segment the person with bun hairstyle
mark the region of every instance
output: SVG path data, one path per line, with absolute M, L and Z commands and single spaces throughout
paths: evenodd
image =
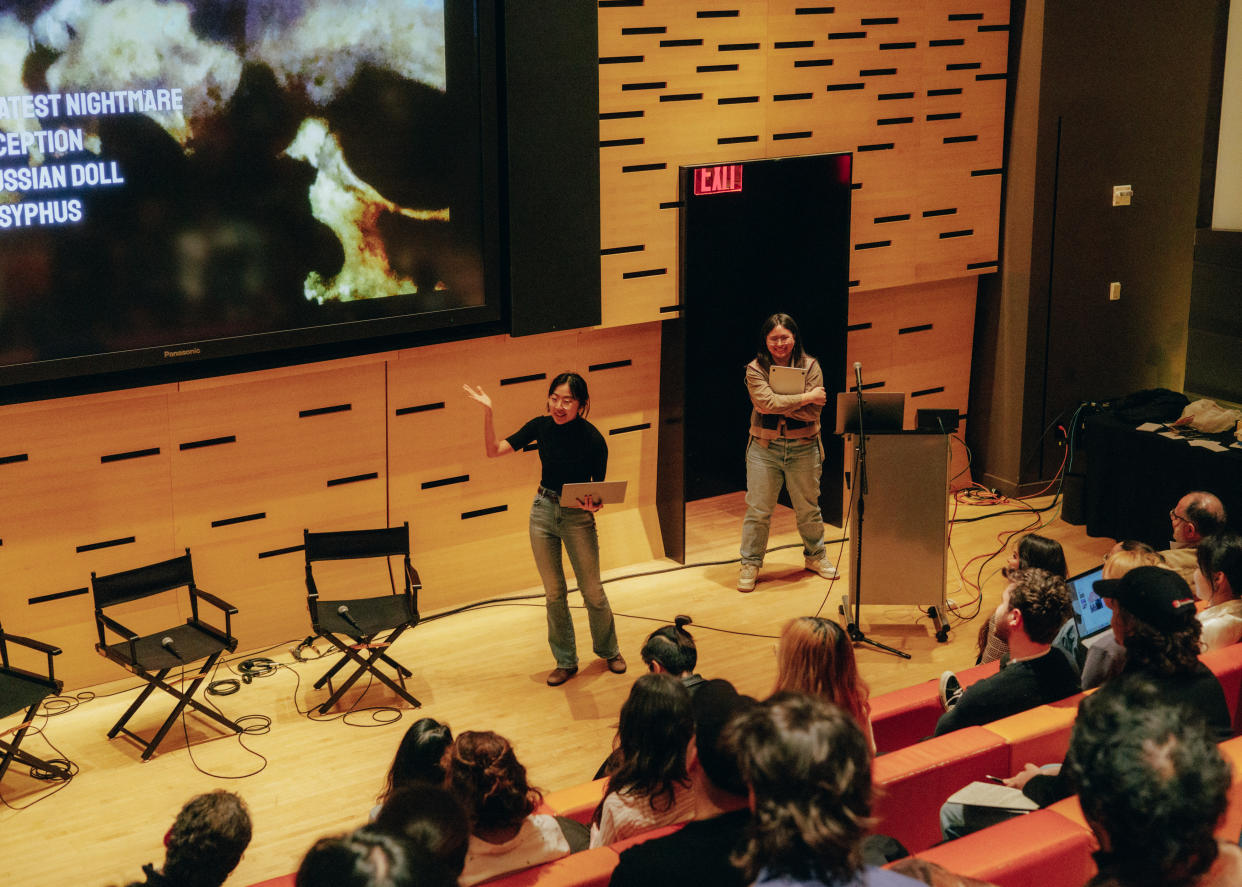
M 545 414 L 533 418 L 505 439 L 495 437 L 492 401 L 481 387 L 463 386 L 466 394 L 484 408 L 484 445 L 489 459 L 509 454 L 536 444 L 541 464 L 541 478 L 530 513 L 529 532 L 534 558 L 545 590 L 549 643 L 556 665 L 545 680 L 549 686 L 561 686 L 579 671 L 574 627 L 567 601 L 567 586 L 561 551 L 567 552 L 585 604 L 595 654 L 606 661 L 609 671 L 619 674 L 626 672 L 626 663 L 620 651 L 613 616 L 600 576 L 598 539 L 594 515 L 603 505 L 587 497 L 585 501 L 561 503 L 563 484 L 605 480 L 608 451 L 603 435 L 585 418 L 591 406 L 586 382 L 578 373 L 566 372 L 557 375 L 549 385 Z
M 779 313 L 771 315 L 761 326 L 757 356 L 745 368 L 745 380 L 752 405 L 748 443 L 746 451 L 747 507 L 743 522 L 737 591 L 752 592 L 766 553 L 771 516 L 783 485 L 788 491 L 803 544 L 804 568 L 828 580 L 837 577 L 836 567 L 827 556 L 819 500 L 823 455 L 819 437 L 821 412 L 827 400 L 822 370 L 815 358 L 805 354 L 797 323 L 787 314 Z M 770 383 L 770 371 L 774 365 L 804 368 L 803 391 L 795 394 L 777 394 Z
M 371 814 L 372 821 L 385 803 L 400 789 L 420 784 L 442 786 L 444 779 L 442 760 L 445 752 L 452 741 L 451 731 L 448 726 L 432 718 L 420 718 L 408 728 L 396 752 L 383 789 Z
M 445 786 L 464 806 L 470 825 L 471 835 L 460 882 L 464 887 L 510 872 L 521 870 L 568 855 L 574 849 L 567 828 L 585 829 L 575 823 L 566 823 L 553 816 L 534 812 L 542 801 L 542 793 L 528 783 L 525 768 L 518 761 L 509 740 L 493 732 L 464 731 L 458 736 L 445 756 Z M 574 834 L 573 841 L 580 849 L 586 842 Z
M 694 671 L 697 664 L 697 649 L 693 638 L 684 626 L 693 622 L 689 615 L 677 615 L 673 625 L 656 629 L 646 640 L 640 654 L 651 673 L 666 673 L 678 678 L 692 696 L 704 682 L 704 678 Z

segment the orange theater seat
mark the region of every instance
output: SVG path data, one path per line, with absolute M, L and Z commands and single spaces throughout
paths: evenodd
M 944 710 L 940 703 L 938 681 L 927 681 L 908 687 L 875 696 L 871 700 L 871 721 L 878 752 L 882 754 L 894 751 L 920 741 L 932 735 L 937 721 Z M 956 673 L 963 688 L 995 673 L 999 670 L 999 662 L 991 662 Z
M 602 799 L 607 779 L 600 779 L 545 794 L 541 812 L 547 812 L 572 819 L 585 825 L 589 825 L 593 814 Z
M 291 873 L 248 885 L 251 887 L 294 887 L 296 877 L 295 873 Z
M 1091 855 L 1095 847 L 1094 838 L 1085 826 L 1068 818 L 1054 808 L 1035 811 L 917 854 L 921 858 L 937 863 L 955 874 L 976 878 L 1007 887 L 1081 887 L 1096 871 Z
M 899 839 L 912 853 L 928 847 L 940 840 L 939 807 L 950 795 L 968 783 L 1004 769 L 1009 763 L 1009 749 L 999 736 L 982 727 L 973 726 L 877 757 L 873 765 L 875 831 Z
M 1225 815 L 1217 829 L 1217 839 L 1236 843 L 1242 830 L 1242 736 L 1220 743 L 1219 748 L 1231 765 L 1233 779 L 1229 795 L 1229 803 Z
M 611 847 L 601 847 L 577 853 L 534 867 L 500 876 L 481 883 L 494 887 L 607 887 L 613 870 L 618 862 L 618 853 Z
M 1008 776 L 1019 771 L 1028 762 L 1040 765 L 1062 761 L 1067 750 L 1078 704 L 1085 694 L 1078 694 L 1058 702 L 1039 706 L 987 724 L 985 728 L 999 736 L 1008 745 L 1010 757 L 1007 770 L 1000 775 Z

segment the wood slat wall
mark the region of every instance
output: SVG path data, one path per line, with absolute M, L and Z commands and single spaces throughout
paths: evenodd
M 461 382 L 483 384 L 497 401 L 497 431 L 507 433 L 542 408 L 547 376 L 570 366 L 585 370 L 595 398 L 592 420 L 609 436 L 611 475 L 633 483 L 626 507 L 606 510 L 600 519 L 605 569 L 662 554 L 654 514 L 660 320 L 677 310 L 677 165 L 829 151 L 855 151 L 849 361 L 862 360 L 869 379 L 913 395 L 909 406 L 967 408 L 976 274 L 995 269 L 1009 5 L 999 1 L 807 4 L 782 0 L 599 0 L 603 329 L 522 338 L 494 337 L 251 374 L 0 408 L 0 617 L 8 629 L 62 645 L 58 670 L 72 687 L 118 676 L 94 653 L 89 571 L 110 572 L 193 549 L 200 582 L 243 609 L 236 627 L 244 647 L 255 648 L 306 633 L 299 547 L 304 525 L 322 529 L 411 521 L 426 610 L 477 600 L 538 583 L 526 541 L 525 514 L 538 471 L 533 453 L 490 462 L 482 455 L 479 409 L 460 393 Z M 169 614 L 157 610 L 132 616 L 155 627 Z
M 601 512 L 602 564 L 608 569 L 662 555 L 654 513 L 659 325 L 649 324 L 607 330 L 577 331 L 517 340 L 495 337 L 334 362 L 131 391 L 0 408 L 0 451 L 16 458 L 0 461 L 5 507 L 0 515 L 0 617 L 7 628 L 63 647 L 56 671 L 72 687 L 118 678 L 118 671 L 95 654 L 90 572 L 107 573 L 171 557 L 191 547 L 198 583 L 241 609 L 234 627 L 244 649 L 254 649 L 308 633 L 301 553 L 302 529 L 364 528 L 410 522 L 416 564 L 424 581 L 423 610 L 435 610 L 539 584 L 527 541 L 527 510 L 540 470 L 535 452 L 489 461 L 483 451 L 481 409 L 460 391 L 463 381 L 482 385 L 496 401 L 497 434 L 507 434 L 544 409 L 548 380 L 566 368 L 581 370 L 593 392 L 592 418 L 610 446 L 609 476 L 632 483 L 627 503 Z M 136 631 L 156 631 L 185 618 L 174 608 L 133 606 L 127 617 Z M 373 587 L 388 588 L 388 573 L 380 564 L 363 577 Z

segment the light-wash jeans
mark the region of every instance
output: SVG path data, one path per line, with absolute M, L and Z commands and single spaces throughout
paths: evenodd
M 778 439 L 770 441 L 766 447 L 752 437 L 746 450 L 747 496 L 747 510 L 744 518 L 740 553 L 742 564 L 761 565 L 766 552 L 771 518 L 782 484 L 788 490 L 803 544 L 805 557 L 819 559 L 825 552 L 822 514 L 818 503 L 822 465 L 822 457 L 817 439 Z
M 574 626 L 567 601 L 567 587 L 562 558 L 562 543 L 567 554 L 587 609 L 594 653 L 601 658 L 610 659 L 619 654 L 614 619 L 600 577 L 598 538 L 593 514 L 582 509 L 561 507 L 555 494 L 539 492 L 532 504 L 529 529 L 534 558 L 545 589 L 549 643 L 558 668 L 575 669 L 578 661 Z

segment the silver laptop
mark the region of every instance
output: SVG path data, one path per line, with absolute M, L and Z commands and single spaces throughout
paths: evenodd
M 584 502 L 588 495 L 592 497 L 595 502 L 602 504 L 612 504 L 622 502 L 625 497 L 627 486 L 627 481 L 621 480 L 564 484 L 559 499 L 561 505 L 565 507 L 573 507 Z
M 769 368 L 769 385 L 775 393 L 784 395 L 801 394 L 805 389 L 805 382 L 806 368 L 800 367 L 773 365 Z

